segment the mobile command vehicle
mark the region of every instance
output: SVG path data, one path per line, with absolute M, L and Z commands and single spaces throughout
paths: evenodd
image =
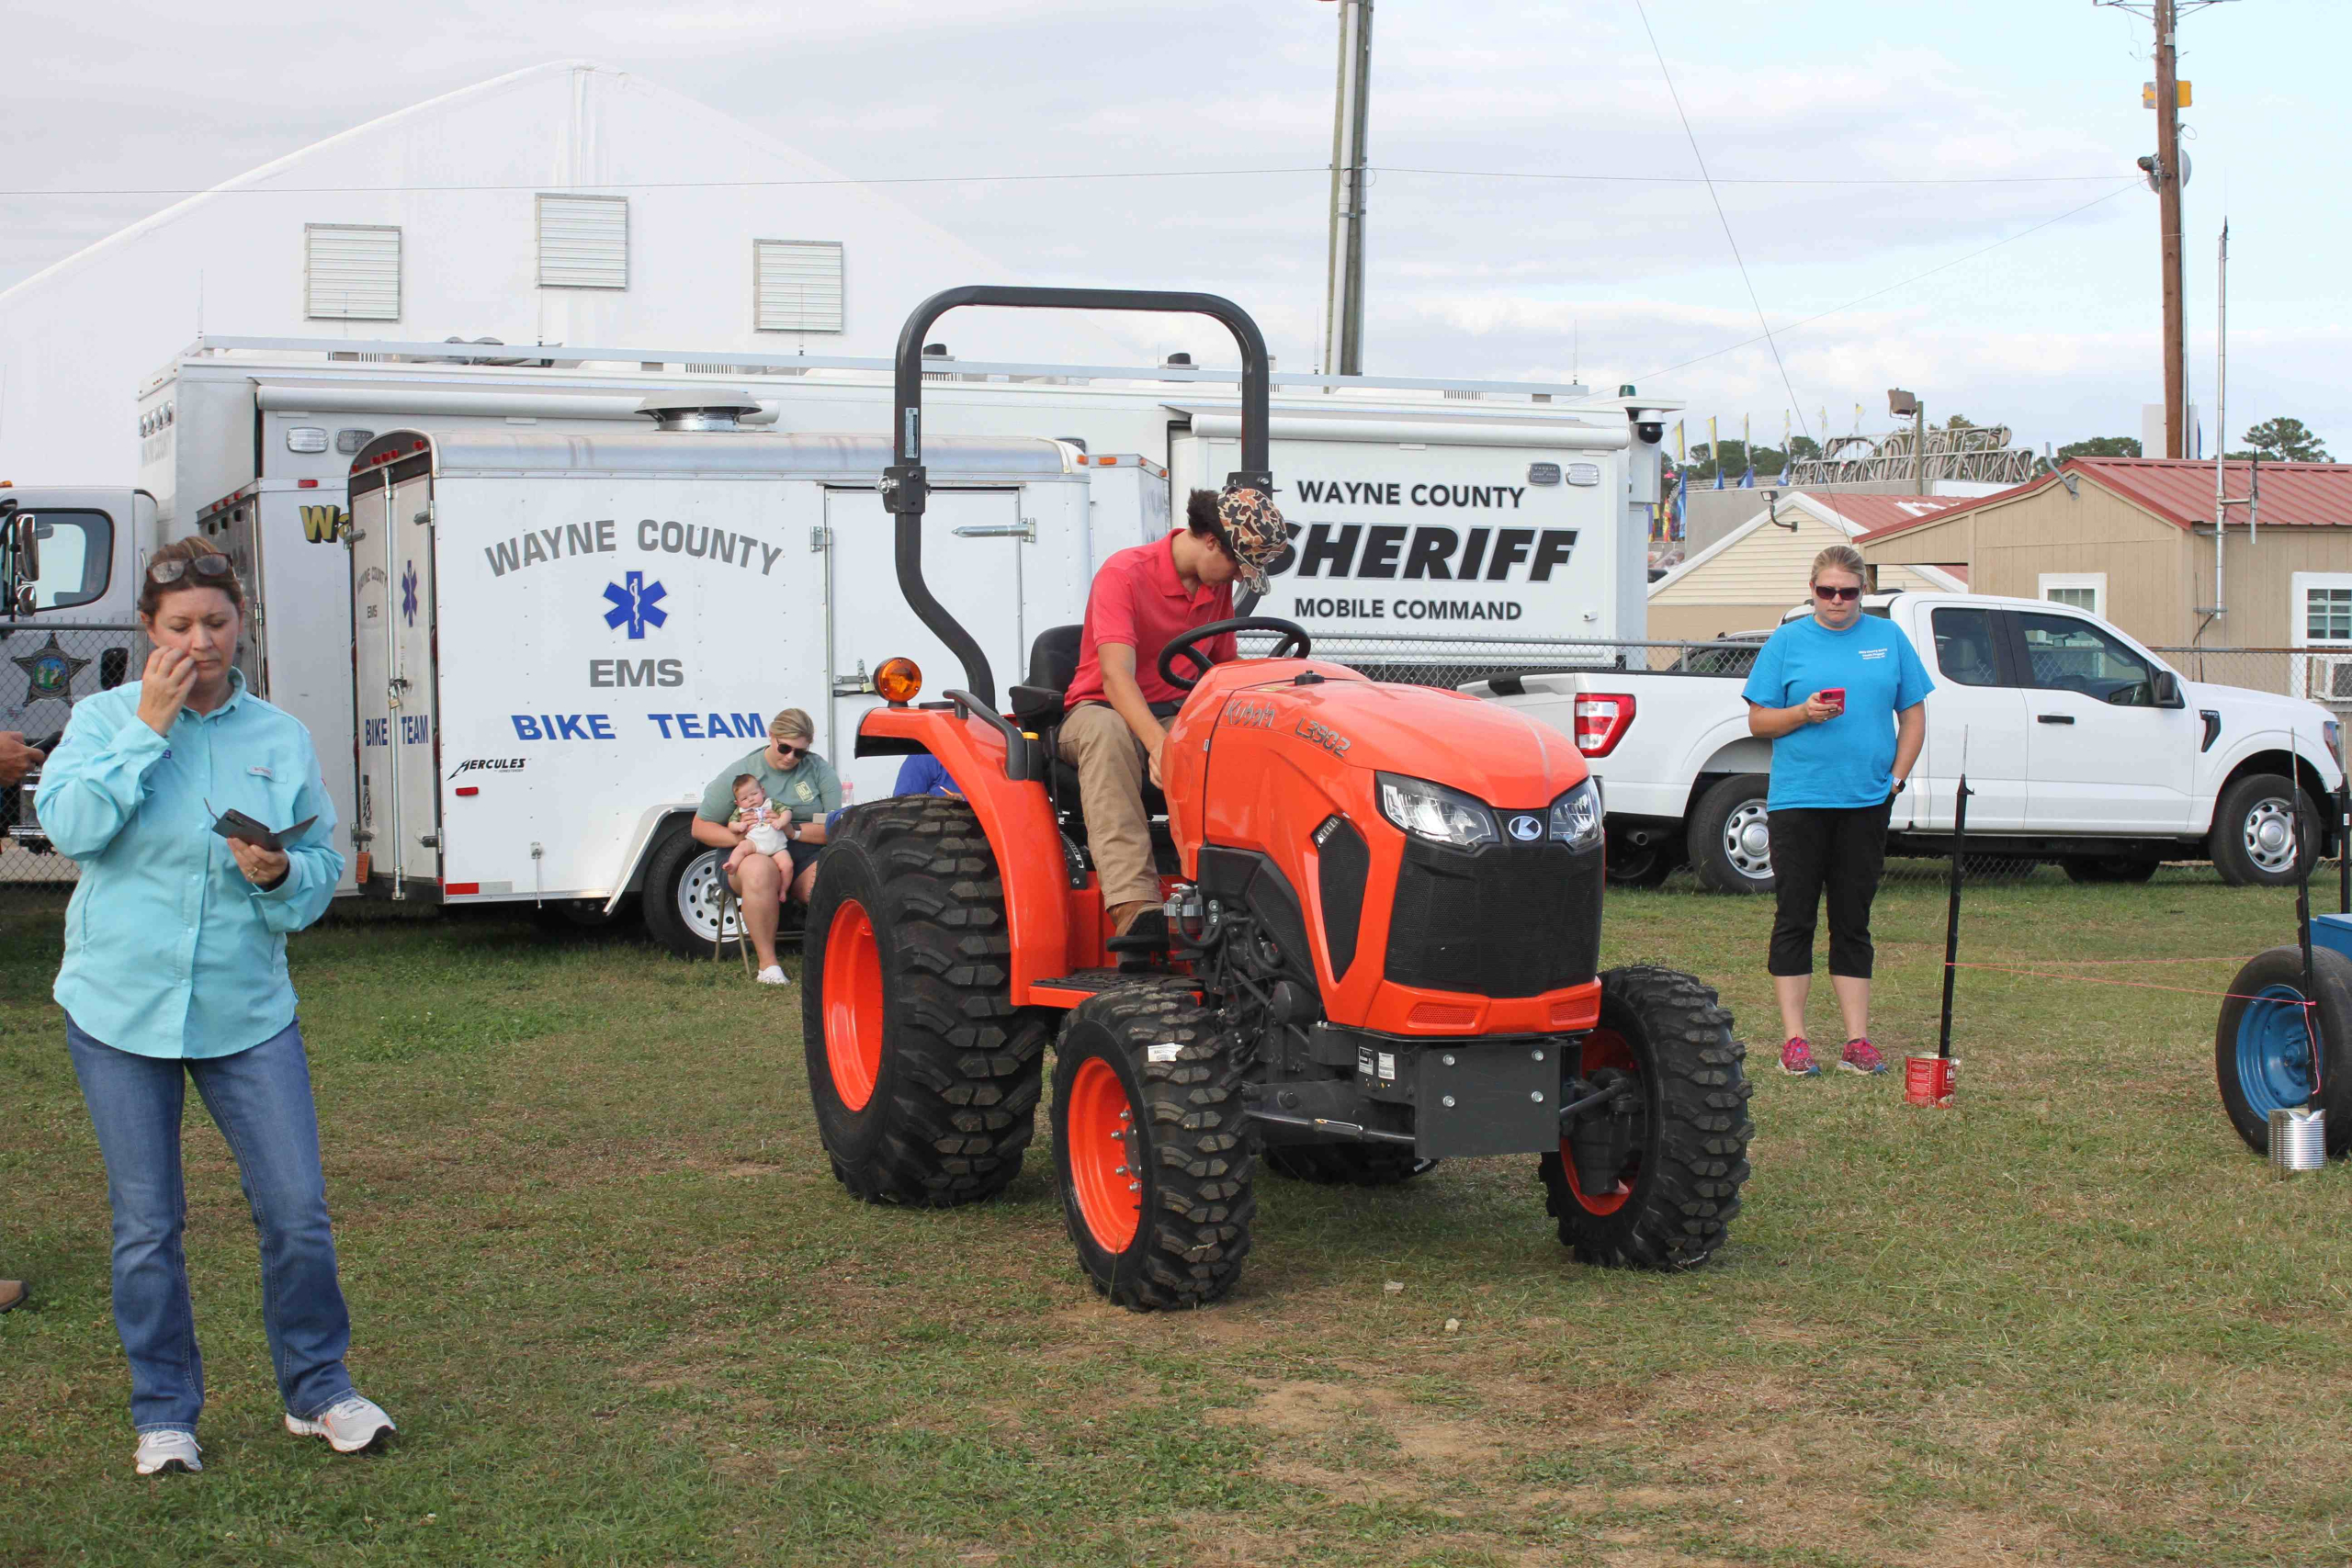
M 2297 698 L 2188 680 L 2112 625 L 2053 603 L 1966 593 L 1866 594 L 1864 612 L 1891 619 L 1908 636 L 1933 679 L 1924 751 L 1891 817 L 1890 852 L 1926 855 L 1950 852 L 1960 774 L 1968 777 L 1967 836 L 1972 852 L 2059 862 L 2075 881 L 2146 881 L 2164 860 L 2208 859 L 2226 883 L 2279 886 L 2295 880 L 2298 841 L 2307 860 L 2327 852 L 2335 829 L 2331 797 L 2344 776 L 2340 726 L 2324 707 Z M 1605 784 L 1613 881 L 1654 885 L 1686 859 L 1702 883 L 1723 891 L 1761 893 L 1773 888 L 1766 806 L 1771 745 L 1749 734 L 1742 688 L 1761 638 L 1691 650 L 1672 671 L 1615 670 L 1502 676 L 1462 688 L 1531 716 L 1573 738 Z

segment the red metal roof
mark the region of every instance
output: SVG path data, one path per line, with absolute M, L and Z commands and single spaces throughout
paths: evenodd
M 2073 472 L 2177 527 L 2211 526 L 2214 509 L 2214 465 L 2211 461 L 2115 457 L 2077 457 L 2061 464 L 2060 473 Z M 2352 526 L 2352 464 L 2260 464 L 2258 526 Z M 2059 482 L 2058 474 L 2049 474 L 1991 496 L 1966 501 L 1931 516 L 1892 521 L 1860 536 L 1864 542 L 1893 536 L 1930 521 L 1941 522 L 1967 511 L 2019 498 Z M 2227 494 L 2235 499 L 2246 495 L 2251 464 L 2231 461 L 2225 465 Z M 2228 520 L 2233 528 L 2246 523 L 2248 508 L 2228 507 Z M 1863 498 L 1838 496 L 1838 504 Z

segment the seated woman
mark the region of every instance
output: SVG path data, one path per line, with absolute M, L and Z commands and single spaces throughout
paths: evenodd
M 805 905 L 814 886 L 816 855 L 826 840 L 826 815 L 841 806 L 841 784 L 830 763 L 810 750 L 814 723 L 805 710 L 786 707 L 770 721 L 768 745 L 725 765 L 706 788 L 690 830 L 697 842 L 730 852 L 746 840 L 748 830 L 729 824 L 737 813 L 736 781 L 746 774 L 755 781 L 770 809 L 763 820 L 782 833 L 791 872 L 787 878 L 775 856 L 753 854 L 729 867 L 728 879 L 741 903 L 743 927 L 758 958 L 760 984 L 789 984 L 776 954 L 775 941 L 782 901 L 788 897 Z

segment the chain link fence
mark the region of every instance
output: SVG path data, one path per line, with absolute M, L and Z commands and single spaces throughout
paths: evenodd
M 29 745 L 46 751 L 53 748 L 64 728 L 74 703 L 119 684 L 130 676 L 135 626 L 116 624 L 38 619 L 0 622 L 0 732 L 20 732 Z M 32 803 L 38 768 L 18 786 L 0 786 L 0 884 L 70 883 L 79 875 L 76 863 L 53 850 L 41 831 Z

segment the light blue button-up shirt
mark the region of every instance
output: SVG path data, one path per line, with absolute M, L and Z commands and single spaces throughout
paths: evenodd
M 164 738 L 136 716 L 141 686 L 134 682 L 76 702 L 62 739 L 43 767 L 34 803 L 44 832 L 82 871 L 66 913 L 65 957 L 52 994 L 86 1034 L 122 1051 L 162 1059 L 233 1055 L 271 1038 L 293 1022 L 297 1005 L 285 958 L 285 937 L 317 919 L 331 901 L 345 862 L 332 846 L 336 818 L 311 739 L 301 722 L 246 691 L 242 673 L 232 669 L 230 698 L 208 715 L 181 711 Z M 266 893 L 244 878 L 225 839 L 210 830 L 215 815 L 234 808 L 278 830 L 314 816 L 318 818 L 288 851 L 288 874 Z

